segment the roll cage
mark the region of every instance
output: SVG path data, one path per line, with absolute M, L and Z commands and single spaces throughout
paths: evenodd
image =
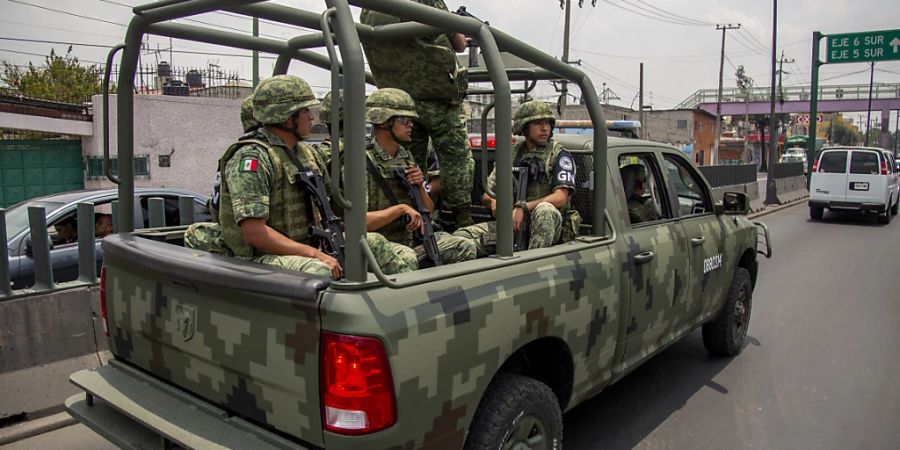
M 117 94 L 119 178 L 108 176 L 119 188 L 118 226 L 121 232 L 133 232 L 134 82 L 141 41 L 148 34 L 258 51 L 278 55 L 273 75 L 286 73 L 292 60 L 298 60 L 332 72 L 331 90 L 342 90 L 345 154 L 343 171 L 346 175 L 345 198 L 334 188 L 335 198 L 345 209 L 346 260 L 345 282 L 362 284 L 367 280 L 366 253 L 372 254 L 365 241 L 366 188 L 364 99 L 366 83 L 375 84 L 372 76 L 365 71 L 361 43 L 457 32 L 472 36 L 480 46 L 485 69 L 469 70 L 470 83 L 492 83 L 492 89 L 470 88 L 471 93 L 493 93 L 497 136 L 511 136 L 511 81 L 535 82 L 541 80 L 569 80 L 581 88 L 593 127 L 593 146 L 592 235 L 601 237 L 607 235 L 605 216 L 607 180 L 607 132 L 601 108 L 592 82 L 583 72 L 474 18 L 465 17 L 405 0 L 324 0 L 326 11 L 319 13 L 256 0 L 164 0 L 134 7 L 124 43 L 113 48 L 109 54 L 104 92 L 104 110 L 108 109 L 109 68 L 116 52 L 122 50 Z M 313 30 L 285 42 L 168 21 L 216 11 L 223 11 Z M 496 139 L 498 257 L 513 257 L 513 237 L 512 148 L 511 139 Z M 405 22 L 375 27 L 355 23 L 350 9 L 351 5 L 400 17 Z M 512 55 L 532 64 L 531 68 L 505 68 L 503 53 Z M 108 159 L 108 123 L 104 123 L 104 155 Z M 337 97 L 333 96 L 332 123 L 337 123 Z M 340 173 L 340 158 L 333 158 L 332 173 Z M 327 48 L 328 57 L 308 49 Z

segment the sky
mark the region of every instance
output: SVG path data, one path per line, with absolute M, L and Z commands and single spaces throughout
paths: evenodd
M 722 32 L 716 30 L 716 24 L 741 24 L 740 29 L 726 31 L 724 87 L 735 87 L 735 69 L 742 64 L 757 86 L 770 85 L 773 1 L 750 0 L 596 0 L 596 7 L 586 0 L 580 9 L 573 0 L 569 60 L 580 60 L 580 68 L 590 76 L 598 93 L 607 87 L 613 104 L 637 107 L 640 62 L 644 63 L 645 103 L 658 110 L 673 108 L 698 90 L 717 88 Z M 52 47 L 63 54 L 69 45 L 21 41 L 23 39 L 56 41 L 75 44 L 72 53 L 85 63 L 105 61 L 109 47 L 122 41 L 131 13 L 129 6 L 146 3 L 138 0 L 0 0 L 0 60 L 16 64 L 41 63 Z M 809 85 L 813 30 L 828 34 L 900 28 L 900 0 L 783 0 L 779 2 L 776 53 L 791 61 L 784 64 L 783 84 L 787 86 Z M 461 6 L 499 29 L 557 57 L 562 58 L 564 15 L 558 0 L 513 0 L 471 1 L 445 0 L 451 11 Z M 147 64 L 172 58 L 174 65 L 202 68 L 214 63 L 224 70 L 237 70 L 243 78 L 250 79 L 252 63 L 247 51 L 178 40 L 173 41 L 173 52 L 147 52 L 142 59 Z M 825 64 L 820 70 L 820 84 L 869 84 L 869 65 L 859 64 Z M 199 26 L 216 25 L 219 30 L 250 33 L 250 20 L 230 13 L 209 13 L 178 22 Z M 320 94 L 326 92 L 329 79 L 328 73 L 296 62 L 289 72 L 306 78 Z M 900 61 L 876 63 L 874 75 L 875 83 L 900 83 Z M 266 37 L 286 39 L 310 31 L 263 21 L 259 32 Z M 278 0 L 274 2 L 319 12 L 325 9 L 323 0 Z M 169 38 L 150 37 L 150 49 L 169 49 Z M 260 76 L 270 73 L 275 59 L 263 54 Z M 554 89 L 548 84 L 539 86 L 539 94 L 551 95 Z M 209 53 L 240 54 L 247 56 L 224 56 Z

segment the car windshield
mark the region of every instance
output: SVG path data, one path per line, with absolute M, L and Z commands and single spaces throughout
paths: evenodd
M 13 207 L 6 211 L 5 221 L 7 230 L 7 236 L 11 237 L 16 235 L 28 228 L 28 208 L 33 206 L 45 208 L 46 214 L 48 214 L 63 206 L 64 203 L 35 200 L 21 203 Z

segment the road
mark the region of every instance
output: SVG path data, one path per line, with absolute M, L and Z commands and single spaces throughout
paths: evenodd
M 795 449 L 896 448 L 900 437 L 900 352 L 900 302 L 897 259 L 900 248 L 900 220 L 883 227 L 872 218 L 827 214 L 824 222 L 809 222 L 807 208 L 801 204 L 761 218 L 770 225 L 775 253 L 773 259 L 761 261 L 759 281 L 754 294 L 749 343 L 741 355 L 732 359 L 709 358 L 704 350 L 699 333 L 692 333 L 595 398 L 564 415 L 565 449 L 711 449 L 764 448 Z M 83 426 L 73 426 L 14 444 L 11 449 L 48 448 L 107 448 L 99 437 Z
M 874 219 L 827 213 L 824 222 L 810 222 L 807 208 L 803 204 L 760 218 L 770 226 L 775 252 L 773 259 L 761 261 L 759 279 L 754 295 L 748 347 L 734 360 L 708 358 L 698 332 L 688 336 L 592 400 L 564 415 L 566 449 L 647 449 L 764 448 L 795 449 L 896 448 L 900 437 L 900 352 L 900 297 L 897 279 L 900 244 L 900 219 L 882 227 Z

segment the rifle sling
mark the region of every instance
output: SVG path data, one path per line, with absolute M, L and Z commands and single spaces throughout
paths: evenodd
M 392 205 L 396 205 L 400 203 L 397 197 L 387 184 L 387 182 L 375 166 L 373 161 L 367 155 L 366 159 L 368 172 L 378 186 L 381 191 L 385 194 Z

